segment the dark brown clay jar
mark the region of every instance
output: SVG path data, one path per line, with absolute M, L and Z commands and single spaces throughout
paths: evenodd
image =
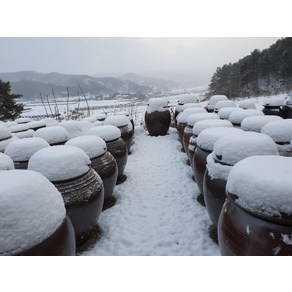
M 193 170 L 193 159 L 197 145 L 196 140 L 196 136 L 194 135 L 192 136 L 191 137 L 189 141 L 188 151 L 188 155 L 190 163 L 190 164 Z
M 186 155 L 187 153 L 188 159 L 189 157 L 189 152 L 188 147 L 189 149 L 189 141 L 190 139 L 193 135 L 193 127 L 192 127 L 188 125 L 187 125 L 184 130 L 183 137 L 183 145 Z
M 13 255 L 24 256 L 74 256 L 76 247 L 75 240 L 75 235 L 73 225 L 67 215 L 63 222 L 57 230 L 47 238 L 38 244 L 23 251 Z
M 184 130 L 187 125 L 187 122 L 183 123 L 179 123 L 177 124 L 177 128 L 179 139 L 184 150 L 183 140 Z
M 16 169 L 27 169 L 28 167 L 28 161 L 14 161 L 15 170 Z
M 283 256 L 292 255 L 292 246 L 283 242 L 282 234 L 290 238 L 292 237 L 292 225 L 278 224 L 274 222 L 266 220 L 248 212 L 237 205 L 233 200 L 228 197 L 228 198 L 224 204 L 219 218 L 218 227 L 218 236 L 220 251 L 221 255 L 228 256 L 232 255 L 239 256 L 270 256 L 274 255 Z
M 120 129 L 121 133 L 121 138 L 123 139 L 127 146 L 128 152 L 129 155 L 130 150 L 133 140 L 134 133 L 133 128 L 131 129 L 129 129 L 128 125 L 123 126 L 117 127 Z
M 103 182 L 104 188 L 104 201 L 105 201 L 110 197 L 112 196 L 115 185 L 116 185 L 118 173 L 118 167 L 116 161 L 113 156 L 109 151 L 107 151 L 103 154 L 95 158 L 91 159 L 91 164 L 90 166 L 98 173 L 101 178 Z
M 292 106 L 291 104 L 289 105 L 287 104 L 283 106 L 282 109 L 283 116 L 282 117 L 286 119 L 291 119 L 292 117 Z
M 284 116 L 281 106 L 264 106 L 263 110 L 262 110 L 265 116 L 266 115 L 276 115 L 282 117 Z
M 169 129 L 171 121 L 171 117 L 170 113 L 168 109 L 163 110 L 165 111 L 156 111 L 149 113 L 146 110 L 145 115 L 145 124 L 150 136 L 162 136 L 166 135 Z
M 91 237 L 91 231 L 96 225 L 99 217 L 101 213 L 104 200 L 104 189 L 102 181 L 99 175 L 91 168 L 88 172 L 78 177 L 63 181 L 53 182 L 53 183 L 62 195 L 65 205 L 66 211 L 74 227 L 77 247 L 86 242 Z

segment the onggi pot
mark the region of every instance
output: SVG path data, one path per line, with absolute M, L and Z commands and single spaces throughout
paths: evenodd
M 47 127 L 39 129 L 34 133 L 33 137 L 40 137 L 47 141 L 51 146 L 64 145 L 66 141 L 68 141 L 71 137 L 71 136 L 67 130 L 64 127 L 60 126 L 49 126 L 51 127 Z
M 262 111 L 255 109 L 245 109 L 247 110 L 239 111 L 234 111 L 230 113 L 229 117 L 229 121 L 236 127 L 240 128 L 241 126 L 241 122 L 242 122 L 244 118 L 252 116 L 261 116 L 263 115 Z
M 226 101 L 229 99 L 224 95 L 215 95 L 211 96 L 208 102 L 208 103 L 205 108 L 208 112 L 213 112 L 216 104 L 219 101 Z
M 264 102 L 263 105 L 263 110 L 262 110 L 265 115 L 274 115 L 282 117 L 284 116 L 282 109 L 282 107 L 284 104 L 284 99 L 280 98 L 270 98 L 270 99 Z
M 176 106 L 174 116 L 175 124 L 177 124 L 177 123 L 176 119 L 179 113 L 185 109 L 183 106 L 187 104 L 191 104 L 195 106 L 196 105 L 201 106 L 198 104 L 198 100 L 194 95 L 186 94 L 180 97 L 179 97 L 178 101 L 178 105 Z
M 265 116 L 254 116 L 248 117 L 242 120 L 241 125 L 241 129 L 243 129 L 245 131 L 251 131 L 260 133 L 263 127 L 267 124 L 273 121 L 279 120 L 283 119 L 281 117 L 272 115 L 266 115 L 268 116 L 263 115 Z
M 290 176 L 292 169 L 292 159 L 285 157 L 268 155 L 270 156 L 254 156 L 246 158 L 236 164 L 229 173 L 226 189 L 227 199 L 223 206 L 219 219 L 218 226 L 218 232 L 219 246 L 221 255 L 250 256 L 264 256 L 281 255 L 285 256 L 292 255 L 292 207 L 292 194 L 291 196 L 292 182 Z

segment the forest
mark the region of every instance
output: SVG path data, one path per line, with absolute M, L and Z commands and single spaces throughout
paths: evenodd
M 234 63 L 225 64 L 221 67 L 217 68 L 211 79 L 208 90 L 208 95 L 223 94 L 230 98 L 241 97 L 246 97 L 264 95 L 271 95 L 288 92 L 292 90 L 292 38 L 288 37 L 286 38 L 282 38 L 268 48 L 261 51 L 256 49 L 246 56 Z

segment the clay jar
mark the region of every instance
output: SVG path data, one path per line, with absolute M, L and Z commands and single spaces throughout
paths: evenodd
M 261 131 L 261 133 L 269 135 L 275 142 L 277 144 L 279 153 L 282 156 L 292 157 L 292 150 L 290 142 L 292 138 L 292 119 L 282 119 L 284 120 L 279 120 L 270 122 L 263 127 Z
M 104 190 L 104 203 L 113 195 L 113 191 L 117 181 L 118 172 L 118 168 L 115 160 L 113 156 L 107 149 L 105 141 L 101 137 L 90 135 L 92 136 L 88 136 L 76 137 L 71 139 L 64 144 L 78 147 L 84 151 L 89 157 L 91 161 L 91 167 L 98 173 L 101 178 L 103 182 Z
M 288 119 L 292 119 L 292 102 L 291 100 L 289 101 L 284 106 L 283 104 L 282 110 L 283 118 Z
M 254 109 L 245 109 L 247 110 L 239 111 L 235 111 L 231 112 L 229 116 L 229 121 L 234 125 L 232 126 L 240 128 L 241 126 L 241 122 L 242 122 L 244 118 L 252 116 L 259 116 L 263 115 L 262 111 Z
M 64 121 L 60 123 L 59 122 L 59 127 L 60 126 L 67 130 L 70 135 L 71 138 L 77 137 L 82 135 L 83 133 L 83 129 L 81 124 L 80 126 L 80 120 L 79 122 L 70 120 L 66 121 Z M 92 125 L 89 121 L 88 124 L 84 121 L 81 123 L 84 123 L 88 125 L 88 128 L 92 127 Z
M 282 117 L 284 116 L 282 109 L 283 103 L 284 105 L 284 100 L 280 98 L 271 98 L 263 103 L 263 110 L 262 110 L 265 115 L 274 115 Z
M 130 121 L 126 116 L 122 115 L 117 115 L 113 116 L 108 116 L 104 121 L 104 125 L 111 125 L 115 126 L 120 129 L 121 133 L 121 137 L 127 145 L 128 153 L 129 155 L 130 150 L 133 140 L 133 136 L 134 134 L 132 125 Z
M 17 137 L 13 137 L 11 133 L 10 129 L 5 126 L 0 125 L 0 152 L 4 153 L 5 149 L 9 143 L 13 141 L 18 139 Z
M 68 145 L 64 146 L 54 146 L 41 149 L 34 154 L 29 161 L 28 169 L 38 171 L 48 178 L 52 182 L 62 195 L 65 205 L 67 214 L 72 222 L 75 231 L 76 245 L 80 246 L 92 237 L 99 217 L 100 216 L 104 200 L 104 189 L 102 181 L 100 177 L 93 169 L 88 166 L 91 162 L 86 153 L 77 147 Z
M 132 125 L 133 135 L 135 132 L 135 126 L 134 122 L 133 117 L 128 111 L 119 111 L 121 112 L 116 112 L 115 115 L 122 115 L 127 117 L 130 121 Z
M 117 183 L 125 182 L 126 178 L 127 177 L 123 174 L 127 163 L 128 156 L 128 152 L 126 144 L 121 138 L 121 131 L 117 127 L 110 125 L 104 125 L 102 126 L 94 127 L 88 130 L 87 135 L 95 135 L 100 137 L 106 142 L 107 150 L 112 154 L 116 161 L 118 168 L 118 179 Z
M 46 147 L 50 147 L 50 145 L 43 139 L 39 137 L 34 137 L 36 138 L 26 138 L 20 139 L 13 141 L 7 145 L 7 146 L 4 153 L 8 155 L 13 160 L 15 167 L 15 169 L 27 169 L 28 165 L 28 162 L 32 155 L 39 150 Z
M 69 133 L 64 127 L 58 126 L 49 126 L 51 127 L 47 127 L 39 129 L 34 133 L 34 137 L 40 137 L 47 141 L 51 146 L 64 145 L 66 141 L 68 141 L 71 137 Z
M 56 256 L 75 255 L 75 239 L 74 230 L 69 218 L 66 216 L 66 212 L 61 194 L 57 190 L 52 183 L 42 175 L 38 173 L 26 170 L 11 170 L 0 172 L 1 187 L 0 194 L 0 211 L 2 218 L 0 224 L 1 235 L 0 240 L 0 255 L 17 255 L 40 256 Z
M 279 155 L 278 152 L 277 146 L 269 136 L 263 134 L 251 132 L 245 132 L 239 131 L 238 133 L 234 133 L 231 135 L 223 136 L 218 139 L 214 145 L 212 153 L 207 158 L 207 162 L 206 171 L 204 177 L 203 188 L 204 200 L 208 214 L 214 227 L 217 228 L 218 221 L 221 210 L 226 198 L 225 189 L 229 172 L 236 163 L 247 157 L 257 155 Z
M 145 120 L 145 125 L 148 132 L 150 136 L 162 136 L 166 135 L 169 129 L 171 121 L 171 115 L 169 110 L 167 101 L 161 98 L 151 98 L 147 107 L 144 118 Z
M 217 140 L 221 137 L 225 135 L 231 135 L 238 132 L 243 130 L 238 129 L 223 127 L 219 127 L 215 128 L 208 128 L 204 130 L 198 135 L 197 142 L 197 148 L 196 148 L 193 160 L 193 164 L 194 176 L 201 194 L 203 195 L 203 182 L 205 171 L 206 171 L 207 157 L 213 150 L 214 145 Z
M 219 101 L 225 101 L 229 99 L 224 95 L 214 95 L 212 96 L 211 96 L 208 102 L 208 103 L 205 108 L 208 112 L 213 112 L 216 104 Z
M 252 256 L 292 255 L 292 247 L 291 243 L 292 233 L 292 212 L 291 208 L 292 204 L 292 198 L 291 193 L 292 183 L 290 176 L 292 169 L 292 159 L 285 157 L 268 155 L 270 156 L 257 156 L 249 157 L 237 163 L 232 169 L 229 174 L 226 189 L 227 199 L 223 206 L 219 219 L 218 226 L 218 235 L 220 251 L 221 255 Z
M 241 123 L 241 129 L 243 129 L 245 131 L 251 131 L 260 133 L 263 127 L 267 124 L 272 121 L 281 120 L 282 118 L 278 116 L 269 115 L 267 116 L 254 116 L 245 118 Z
M 176 106 L 174 116 L 175 124 L 177 124 L 177 120 L 176 119 L 179 113 L 183 111 L 187 107 L 182 107 L 187 104 L 191 104 L 195 106 L 201 106 L 198 103 L 198 99 L 193 95 L 187 94 L 180 97 L 179 97 L 178 101 L 178 105 Z

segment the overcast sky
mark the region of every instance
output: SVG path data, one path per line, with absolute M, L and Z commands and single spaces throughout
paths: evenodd
M 99 73 L 107 75 L 114 73 L 121 74 L 129 72 L 144 73 L 151 71 L 164 71 L 166 77 L 176 78 L 175 74 L 196 80 L 194 85 L 201 85 L 208 84 L 217 67 L 227 63 L 237 61 L 257 48 L 261 50 L 273 44 L 278 38 L 274 37 L 230 38 L 202 38 L 198 37 L 186 38 L 124 38 L 120 37 L 68 38 L 9 38 L 1 37 L 0 42 L 0 72 L 11 72 L 25 70 L 32 70 L 44 73 L 51 72 L 94 75 Z M 156 77 L 163 77 L 160 72 Z M 172 73 L 167 76 L 166 71 Z

